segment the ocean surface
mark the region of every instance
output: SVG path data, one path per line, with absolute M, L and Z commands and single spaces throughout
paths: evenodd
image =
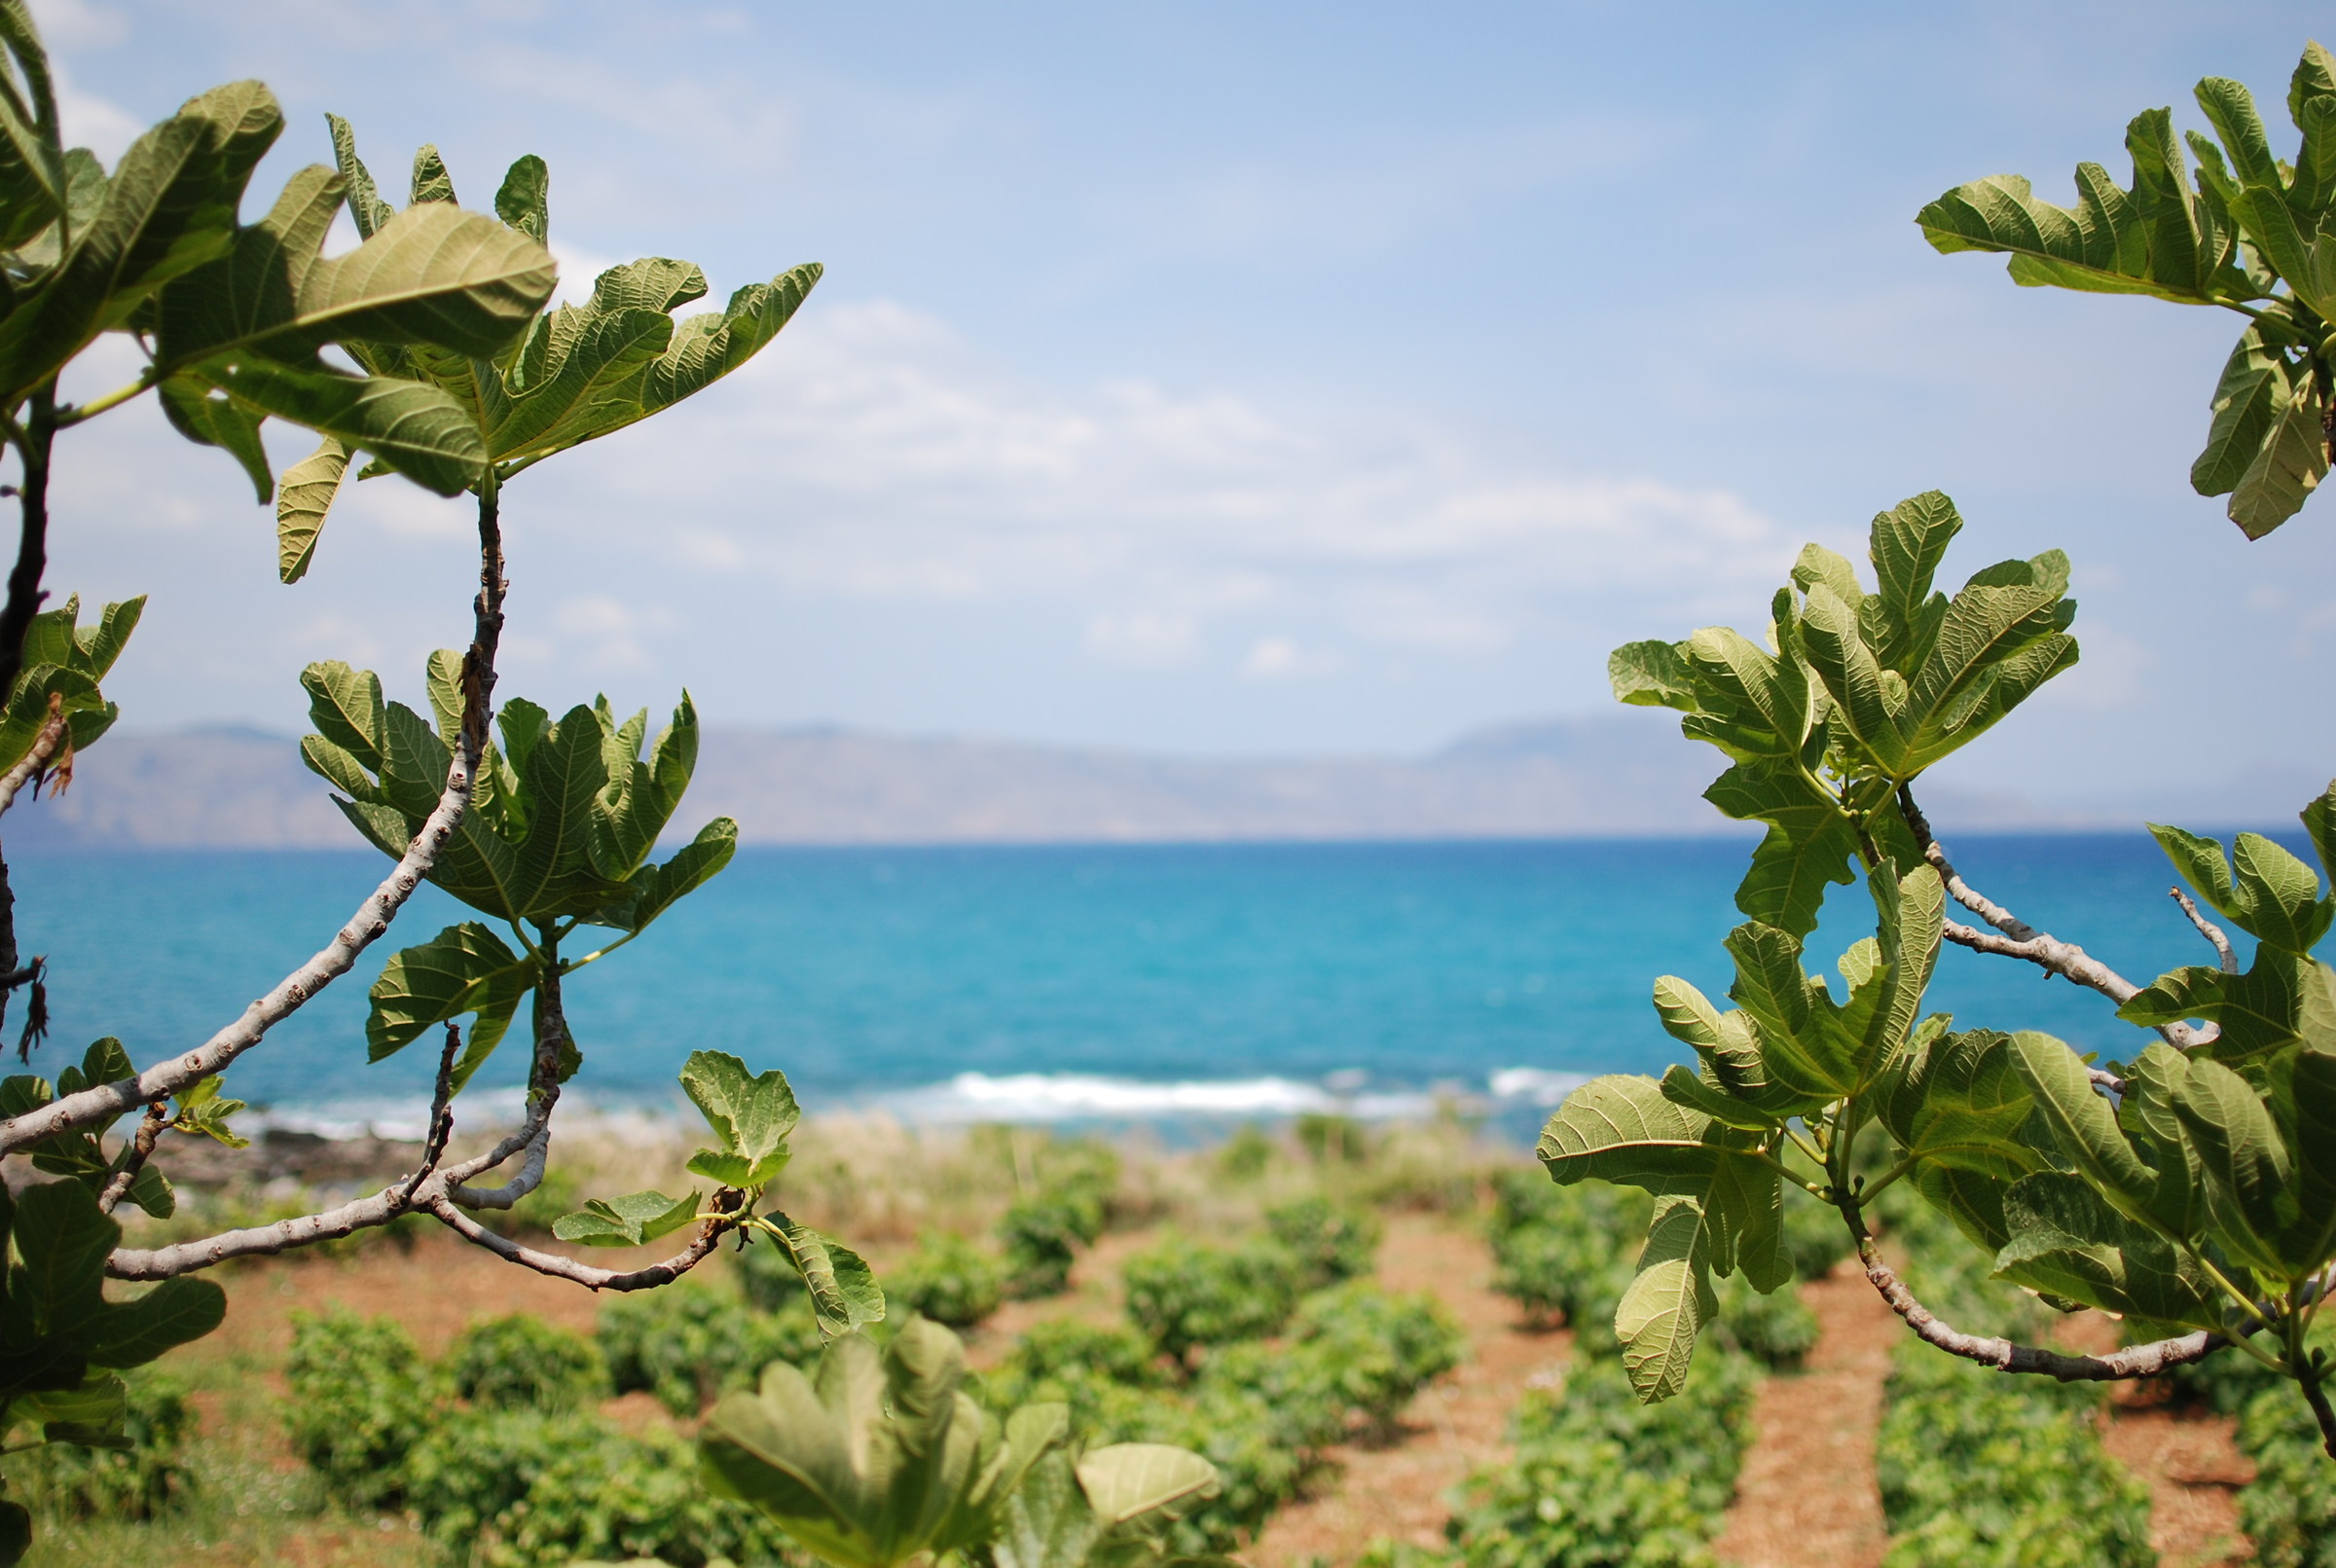
M 914 1119 L 1209 1123 L 1323 1109 L 1372 1116 L 1417 1113 L 1455 1096 L 1507 1129 L 1527 1133 L 1568 1086 L 1601 1071 L 1657 1072 L 1685 1053 L 1660 1030 L 1647 998 L 1657 975 L 1677 972 L 1720 999 L 1731 975 L 1719 940 L 1738 919 L 1730 900 L 1750 846 L 1738 840 L 749 851 L 629 947 L 570 978 L 567 1010 L 586 1064 L 573 1089 L 605 1112 L 673 1109 L 676 1069 L 691 1050 L 713 1047 L 787 1073 L 808 1110 L 881 1109 Z M 329 938 L 389 864 L 354 852 L 27 855 L 13 866 L 21 944 L 49 957 L 53 1035 L 35 1066 L 51 1077 L 96 1036 L 118 1035 L 140 1065 L 198 1044 Z M 2083 945 L 2136 981 L 2212 956 L 2167 894 L 2172 872 L 2151 840 L 2140 834 L 1972 838 L 1951 845 L 1966 877 L 2033 924 Z M 390 952 L 464 915 L 426 887 L 356 971 L 318 996 L 230 1072 L 230 1090 L 287 1124 L 408 1133 L 419 1127 L 436 1053 L 425 1042 L 378 1065 L 364 1061 L 365 991 Z M 2023 965 L 1947 949 L 1930 1002 L 1965 1025 L 2045 1029 L 2088 1049 L 2129 1055 L 2147 1041 L 2099 998 Z M 526 1065 L 518 1029 L 465 1096 L 468 1119 L 511 1112 Z M 1827 962 L 1872 927 L 1863 889 L 1835 888 L 1812 950 Z

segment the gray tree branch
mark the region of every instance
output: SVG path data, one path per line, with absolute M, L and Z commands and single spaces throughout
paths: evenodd
M 276 1255 L 385 1223 L 416 1207 L 434 1192 L 435 1176 L 420 1181 L 409 1193 L 407 1179 L 330 1210 L 281 1221 L 270 1225 L 234 1229 L 210 1237 L 151 1250 L 118 1248 L 106 1261 L 108 1276 L 128 1281 L 158 1281 L 202 1270 L 236 1258 Z
M 710 1201 L 720 1217 L 705 1221 L 697 1237 L 682 1252 L 663 1261 L 638 1270 L 618 1271 L 600 1268 L 528 1247 L 484 1228 L 440 1192 L 426 1205 L 440 1220 L 463 1237 L 512 1262 L 597 1291 L 608 1290 L 624 1292 L 660 1287 L 681 1276 L 712 1254 L 724 1233 L 736 1225 L 735 1212 L 743 1205 L 744 1193 L 727 1187 L 716 1188 Z
M 496 486 L 490 468 L 479 489 L 480 590 L 474 603 L 474 638 L 463 663 L 464 713 L 442 796 L 388 877 L 382 882 L 331 942 L 197 1049 L 127 1078 L 63 1097 L 39 1110 L 0 1123 L 0 1154 L 14 1151 L 58 1133 L 115 1116 L 164 1099 L 222 1071 L 319 991 L 351 968 L 359 955 L 382 936 L 423 879 L 466 812 L 490 719 L 505 591 Z
M 158 1103 L 149 1105 L 132 1140 L 128 1155 L 122 1169 L 115 1173 L 98 1196 L 100 1212 L 111 1213 L 133 1185 L 150 1157 L 168 1119 L 165 1106 Z
M 1871 1234 L 1861 1237 L 1857 1250 L 1866 1275 L 1880 1295 L 1922 1340 L 1951 1354 L 2007 1372 L 2047 1375 L 2062 1381 L 2124 1381 L 2156 1375 L 2177 1366 L 2198 1362 L 2230 1342 L 2222 1335 L 2202 1331 L 2115 1350 L 2103 1356 L 2072 1355 L 1956 1331 L 1923 1306 L 1882 1258 Z
M 0 1122 L 0 1153 L 12 1152 L 55 1134 L 133 1111 L 177 1093 L 226 1069 L 237 1057 L 261 1042 L 271 1029 L 353 966 L 357 957 L 381 937 L 426 875 L 466 810 L 477 757 L 465 738 L 453 764 L 440 801 L 391 873 L 359 907 L 333 941 L 245 1009 L 244 1013 L 199 1048 L 127 1078 L 65 1096 L 34 1112 Z
M 1954 868 L 1906 786 L 1899 789 L 1901 813 L 1927 861 L 1940 878 L 1949 895 L 1994 929 L 1989 932 L 1950 920 L 1943 924 L 1944 938 L 1973 951 L 2019 959 L 2105 997 L 2121 1006 L 2142 989 L 2080 948 L 2033 928 L 1969 886 Z M 2220 1031 L 2211 1024 L 2200 1029 L 2180 1022 L 2160 1026 L 2157 1032 L 2175 1048 L 2190 1049 L 2218 1039 Z
M 451 1020 L 445 1025 L 445 1039 L 435 1078 L 432 1107 L 422 1158 L 416 1171 L 405 1180 L 401 1202 L 409 1207 L 420 1185 L 435 1171 L 452 1137 L 454 1122 L 452 1108 L 454 1068 L 460 1052 L 461 1037 L 457 1023 Z
M 2170 895 L 2175 900 L 2195 927 L 2216 951 L 2221 971 L 2232 975 L 2239 972 L 2238 959 L 2225 931 L 2215 924 L 2206 919 L 2185 890 L 2176 886 L 2169 889 Z
M 2045 1375 L 2063 1381 L 2124 1381 L 2156 1375 L 2177 1366 L 2198 1362 L 2230 1342 L 2225 1336 L 2202 1331 L 2122 1348 L 2103 1356 L 2072 1355 L 1956 1331 L 1922 1304 L 1890 1268 L 1854 1199 L 1837 1203 L 1853 1236 L 1865 1275 L 1883 1299 L 1923 1341 L 1950 1354 L 2007 1372 Z
M 530 1068 L 528 1114 L 520 1127 L 480 1157 L 449 1170 L 447 1191 L 454 1201 L 467 1208 L 508 1210 L 539 1185 L 546 1168 L 553 1112 L 560 1097 L 560 1066 L 564 1047 L 570 1043 L 565 1021 L 562 982 L 556 947 L 546 946 L 544 974 L 537 988 L 535 1009 L 535 1048 Z M 519 1172 L 502 1187 L 475 1188 L 462 1185 L 495 1168 L 524 1149 L 526 1156 Z

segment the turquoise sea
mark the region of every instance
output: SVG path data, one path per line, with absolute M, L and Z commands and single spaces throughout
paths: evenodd
M 1396 1115 L 1457 1093 L 1509 1128 L 1528 1130 L 1581 1075 L 1657 1071 L 1682 1053 L 1658 1027 L 1647 999 L 1655 976 L 1674 971 L 1720 996 L 1730 975 L 1719 946 L 1748 845 L 1740 840 L 1325 845 L 750 850 L 638 942 L 570 980 L 569 1015 L 587 1061 L 577 1088 L 603 1109 L 669 1107 L 675 1070 L 693 1048 L 718 1048 L 787 1072 L 810 1110 L 878 1106 L 917 1119 L 1211 1120 L 1318 1109 Z M 35 1062 L 51 1076 L 95 1036 L 118 1035 L 141 1064 L 198 1043 L 326 939 L 388 865 L 365 853 L 127 853 L 26 856 L 14 866 L 21 941 L 49 957 L 54 1037 Z M 2171 869 L 2149 839 L 2139 834 L 1968 838 L 1952 846 L 1966 876 L 2034 924 L 2078 942 L 2135 979 L 2211 956 L 2167 895 Z M 358 971 L 319 996 L 232 1071 L 231 1091 L 295 1125 L 414 1127 L 434 1064 L 420 1047 L 378 1065 L 363 1060 L 364 992 L 389 951 L 461 916 L 426 888 Z M 2145 1041 L 2099 998 L 2024 966 L 1948 949 L 1932 1001 L 1967 1025 L 2047 1029 L 2088 1049 L 2128 1054 Z M 1836 888 L 1813 948 L 1830 958 L 1871 925 L 1862 889 Z M 525 1056 L 508 1043 L 471 1092 L 508 1111 Z

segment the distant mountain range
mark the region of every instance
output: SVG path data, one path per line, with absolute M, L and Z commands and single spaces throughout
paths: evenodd
M 768 844 L 1160 842 L 1674 835 L 1736 831 L 1698 797 L 1719 769 L 1707 748 L 1682 744 L 1668 715 L 1628 712 L 1473 731 L 1438 752 L 1416 758 L 1200 759 L 944 737 L 903 737 L 836 729 L 708 731 L 682 827 L 718 815 L 736 818 L 746 842 Z M 84 757 L 68 794 L 12 812 L 4 833 L 9 849 L 354 847 L 359 841 L 331 803 L 326 784 L 303 768 L 293 739 L 241 728 L 112 735 Z M 1967 831 L 2131 825 L 2135 816 L 2111 809 L 2055 810 L 1936 786 L 1924 796 L 1936 819 Z M 2247 800 L 2245 820 L 2285 819 L 2314 788 L 2300 776 L 2267 790 L 2262 813 Z M 2227 794 L 2223 811 L 2207 821 L 2237 820 Z

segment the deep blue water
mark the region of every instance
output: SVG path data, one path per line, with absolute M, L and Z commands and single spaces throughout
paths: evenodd
M 1372 1096 L 1453 1086 L 1482 1095 L 1497 1072 L 1657 1071 L 1679 1055 L 1647 1004 L 1653 978 L 1676 971 L 1720 997 L 1729 975 L 1718 940 L 1737 919 L 1730 900 L 1749 845 L 1710 841 L 750 851 L 630 947 L 570 979 L 568 1014 L 587 1060 L 580 1084 L 602 1101 L 666 1103 L 686 1053 L 710 1046 L 786 1071 L 810 1108 L 884 1100 L 928 1114 L 1142 1113 L 1205 1104 L 1284 1110 L 1332 1084 Z M 140 1063 L 196 1044 L 327 938 L 389 863 L 369 854 L 148 853 L 28 857 L 14 867 L 23 944 L 49 955 L 55 1035 L 42 1059 L 51 1076 L 94 1036 L 118 1034 Z M 1969 839 L 1953 845 L 1965 875 L 2030 921 L 2087 948 L 2136 979 L 2211 957 L 2166 894 L 2172 873 L 2151 841 L 2140 835 Z M 398 939 L 420 941 L 460 914 L 426 888 L 358 971 L 318 997 L 232 1071 L 233 1093 L 279 1109 L 411 1101 L 427 1091 L 426 1046 L 373 1067 L 363 1061 L 364 991 Z M 2023 966 L 1948 949 L 1931 1002 L 1968 1024 L 2047 1029 L 2087 1048 L 2127 1054 L 2144 1040 L 2099 998 Z M 1862 890 L 1836 888 L 1816 943 L 1829 960 L 1871 920 Z M 524 1052 L 510 1044 L 478 1080 L 487 1089 L 520 1080 Z

